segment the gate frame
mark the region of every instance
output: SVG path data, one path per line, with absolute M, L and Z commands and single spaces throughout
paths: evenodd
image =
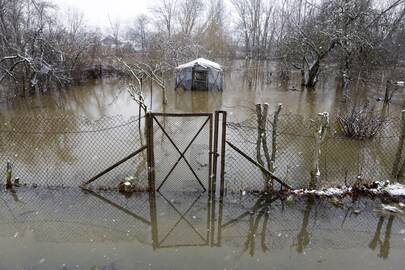
M 212 183 L 215 176 L 212 174 L 213 164 L 213 117 L 213 113 L 161 113 L 148 111 L 146 114 L 146 128 L 145 132 L 147 137 L 147 153 L 148 175 L 149 191 L 154 192 L 159 191 L 165 181 L 156 189 L 154 143 L 154 122 L 156 122 L 164 134 L 175 148 L 180 155 L 179 160 L 173 165 L 171 170 L 165 178 L 166 181 L 169 175 L 170 176 L 180 160 L 184 159 L 199 183 L 203 187 L 204 191 L 207 191 L 206 187 L 202 183 L 187 160 L 184 156 L 196 138 L 200 135 L 201 131 L 205 128 L 208 122 L 209 128 L 209 134 L 208 138 L 209 149 L 208 180 L 208 192 L 212 193 Z M 203 125 L 199 129 L 182 153 L 175 143 L 171 138 L 156 118 L 157 116 L 168 117 L 207 117 Z

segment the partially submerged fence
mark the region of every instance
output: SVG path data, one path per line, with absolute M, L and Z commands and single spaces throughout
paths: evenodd
M 317 142 L 316 138 L 318 129 L 316 121 L 316 116 L 312 118 L 288 113 L 280 113 L 275 131 L 274 126 L 274 114 L 268 114 L 264 130 L 259 128 L 257 114 L 252 113 L 251 117 L 241 122 L 232 121 L 227 124 L 227 140 L 255 160 L 259 160 L 276 175 L 288 184 L 296 188 L 310 186 L 311 174 L 314 168 L 314 158 Z M 320 144 L 318 186 L 323 186 L 351 184 L 360 180 L 365 182 L 389 180 L 393 178 L 393 167 L 397 158 L 397 150 L 401 135 L 401 121 L 399 117 L 386 118 L 385 123 L 373 139 L 359 140 L 347 137 L 339 131 L 338 121 L 332 119 L 326 131 L 324 140 Z M 247 190 L 260 191 L 265 188 L 266 177 L 257 167 L 240 155 L 229 146 L 226 151 L 226 169 L 225 186 L 228 191 L 234 191 Z M 258 146 L 264 137 L 268 148 L 261 146 L 258 153 Z M 404 157 L 404 153 L 400 153 L 401 161 Z M 268 164 L 269 155 L 272 164 Z
M 124 120 L 120 116 L 94 121 L 78 117 L 31 117 L 10 119 L 1 123 L 0 134 L 0 171 L 5 172 L 8 159 L 12 165 L 13 178 L 18 177 L 23 184 L 51 186 L 78 186 L 85 182 L 104 188 L 116 188 L 121 181 L 128 177 L 144 190 L 151 187 L 151 180 L 153 175 L 153 189 L 160 191 L 194 191 L 217 190 L 228 192 L 253 191 L 265 191 L 273 187 L 268 184 L 273 182 L 286 188 L 308 187 L 312 178 L 316 176 L 318 186 L 342 184 L 352 184 L 356 181 L 378 181 L 392 178 L 393 169 L 396 163 L 403 167 L 404 154 L 400 151 L 401 121 L 399 117 L 389 118 L 373 139 L 359 140 L 348 138 L 340 133 L 336 121 L 332 120 L 322 139 L 316 138 L 319 127 L 314 118 L 284 113 L 279 107 L 274 114 L 267 113 L 267 106 L 263 106 L 244 121 L 226 120 L 226 112 L 198 114 L 174 114 L 150 113 L 149 128 L 145 130 L 145 122 L 135 118 Z
M 0 171 L 4 173 L 7 161 L 11 161 L 13 178 L 20 178 L 20 182 L 31 185 L 56 186 L 78 186 L 83 182 L 90 179 L 114 164 L 124 159 L 143 145 L 144 137 L 138 126 L 139 118 L 133 118 L 126 120 L 121 117 L 108 117 L 94 122 L 85 118 L 70 116 L 39 116 L 35 117 L 14 118 L 6 121 L 2 121 L 0 131 Z M 140 185 L 147 186 L 146 153 L 143 153 L 135 158 L 129 159 L 119 166 L 99 178 L 96 184 L 100 187 L 116 187 L 121 180 L 128 176 L 134 176 L 140 181 Z

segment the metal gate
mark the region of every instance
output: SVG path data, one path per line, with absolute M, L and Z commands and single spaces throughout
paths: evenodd
M 212 186 L 213 142 L 213 113 L 192 113 L 188 114 L 176 113 L 155 113 L 149 112 L 146 118 L 146 130 L 147 134 L 149 174 L 148 180 L 151 190 L 162 191 L 210 191 Z

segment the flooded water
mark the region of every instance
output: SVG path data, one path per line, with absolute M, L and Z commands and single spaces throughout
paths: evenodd
M 251 195 L 228 195 L 223 202 L 212 200 L 205 193 L 177 193 L 137 194 L 131 197 L 108 192 L 94 194 L 84 193 L 77 189 L 48 190 L 50 189 L 19 189 L 16 194 L 1 191 L 0 196 L 0 269 L 37 269 L 46 270 L 65 269 L 105 270 L 142 269 L 299 269 L 368 269 L 403 269 L 403 260 L 405 249 L 405 224 L 402 216 L 383 215 L 373 210 L 382 206 L 380 202 L 365 200 L 352 203 L 347 201 L 343 207 L 337 207 L 327 202 L 308 199 L 298 199 L 287 204 L 276 198 L 262 198 Z
M 225 88 L 223 92 L 187 91 L 174 91 L 174 75 L 167 75 L 167 87 L 168 105 L 162 105 L 162 94 L 160 89 L 153 85 L 152 96 L 148 82 L 144 86 L 144 92 L 146 103 L 151 110 L 157 112 L 210 112 L 220 109 L 227 110 L 237 119 L 244 119 L 256 103 L 269 103 L 271 110 L 279 103 L 284 104 L 284 112 L 311 117 L 320 112 L 330 112 L 333 116 L 343 104 L 341 84 L 338 78 L 338 74 L 333 68 L 325 70 L 322 74 L 320 81 L 315 89 L 308 89 L 300 87 L 300 75 L 296 72 L 291 74 L 291 80 L 287 83 L 280 82 L 277 77 L 277 63 L 270 63 L 258 69 L 254 67 L 245 65 L 241 62 L 236 62 L 225 71 Z M 0 116 L 6 117 L 42 114 L 49 114 L 78 115 L 87 117 L 94 120 L 106 116 L 117 115 L 132 116 L 138 113 L 137 105 L 127 92 L 127 83 L 114 79 L 106 79 L 104 80 L 93 81 L 59 92 L 51 92 L 45 95 L 31 97 L 24 99 L 15 99 L 8 101 L 0 100 Z M 368 96 L 373 100 L 383 97 L 385 85 L 371 82 L 367 85 L 354 87 L 353 94 L 363 97 Z M 396 103 L 389 108 L 392 113 L 398 113 L 401 107 Z M 393 98 L 403 98 L 403 93 L 398 93 Z M 377 108 L 381 107 L 382 103 L 377 103 Z

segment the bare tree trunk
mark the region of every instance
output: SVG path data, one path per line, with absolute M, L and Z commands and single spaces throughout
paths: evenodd
M 317 59 L 313 64 L 309 66 L 307 71 L 305 83 L 305 86 L 312 88 L 315 87 L 316 83 L 318 82 L 318 78 L 320 65 L 319 59 Z
M 350 79 L 348 73 L 349 72 L 345 70 L 343 73 L 342 78 L 343 76 L 343 97 L 345 101 L 346 102 L 349 97 L 349 89 Z
M 315 134 L 315 139 L 314 152 L 312 169 L 311 174 L 311 178 L 309 186 L 309 188 L 314 189 L 316 188 L 319 182 L 320 174 L 321 176 L 319 166 L 321 150 L 321 146 L 325 139 L 327 133 L 327 129 L 329 125 L 329 114 L 325 112 L 326 113 L 322 113 L 318 114 L 318 119 L 317 123 L 319 126 L 316 131 Z

